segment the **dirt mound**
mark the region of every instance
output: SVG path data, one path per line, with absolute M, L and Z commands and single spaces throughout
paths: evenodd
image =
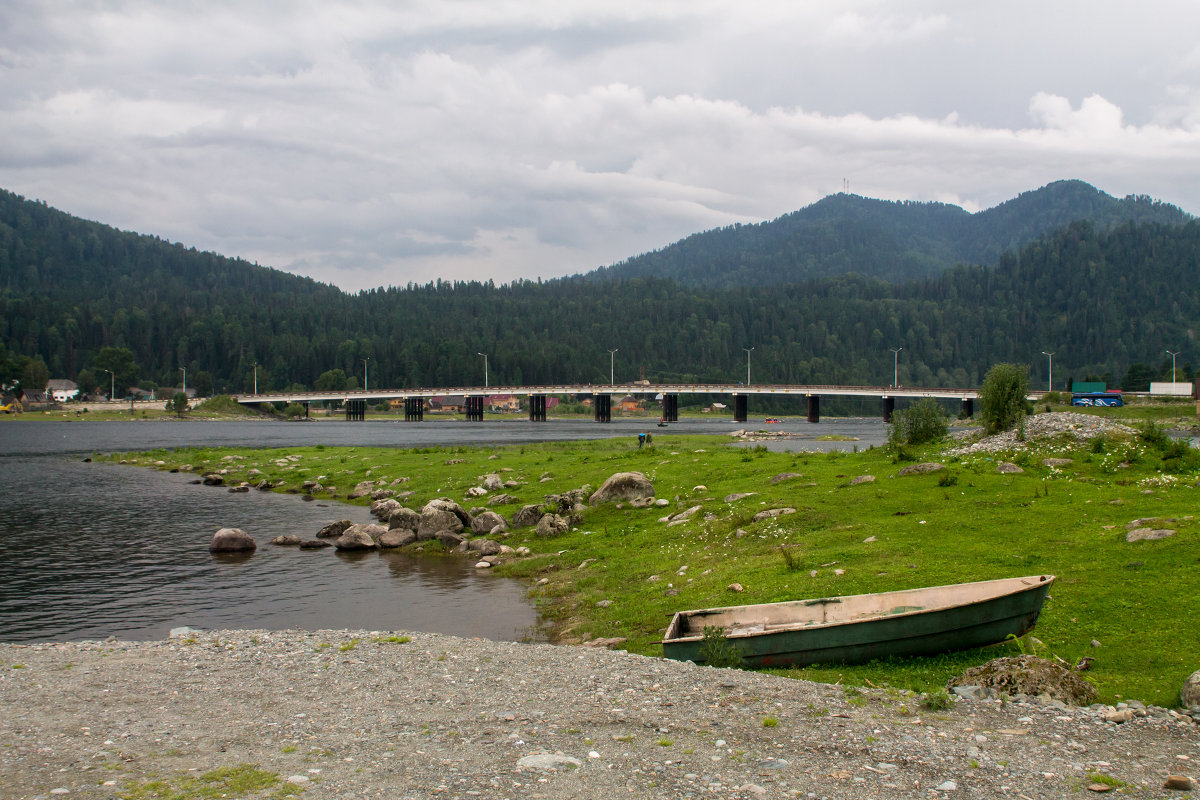
M 947 687 L 972 685 L 992 689 L 1009 695 L 1022 694 L 1032 696 L 1048 695 L 1052 698 L 1069 704 L 1086 705 L 1092 703 L 1097 694 L 1096 688 L 1075 673 L 1047 660 L 1031 655 L 1022 655 L 1011 657 L 1002 657 L 970 669 L 948 682 Z

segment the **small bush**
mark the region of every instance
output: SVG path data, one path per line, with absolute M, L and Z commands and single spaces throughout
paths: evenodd
M 1023 420 L 1028 410 L 1026 396 L 1028 392 L 1027 366 L 1008 363 L 1001 363 L 993 366 L 988 372 L 979 393 L 980 407 L 980 415 L 986 431 L 990 435 L 1009 430 L 1019 425 Z
M 949 708 L 953 705 L 953 701 L 946 688 L 941 688 L 922 694 L 920 700 L 920 706 L 928 710 L 944 710 Z
M 919 445 L 940 440 L 947 435 L 946 411 L 932 398 L 924 398 L 908 408 L 894 413 L 891 427 L 889 431 L 889 445 Z
M 703 661 L 710 666 L 721 668 L 740 668 L 744 666 L 744 660 L 739 650 L 729 642 L 721 628 L 716 626 L 705 626 L 703 632 L 703 638 L 700 649 L 700 656 Z

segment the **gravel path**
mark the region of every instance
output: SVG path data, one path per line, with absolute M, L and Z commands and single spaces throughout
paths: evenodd
M 733 670 L 720 670 L 600 649 L 496 642 L 413 632 L 407 643 L 390 634 L 342 631 L 306 632 L 226 631 L 156 642 L 95 642 L 0 646 L 0 798 L 115 798 L 140 786 L 148 799 L 147 780 L 160 779 L 175 787 L 212 769 L 249 763 L 279 775 L 281 783 L 264 793 L 234 792 L 229 797 L 279 796 L 293 790 L 305 798 L 609 798 L 712 797 L 749 798 L 978 797 L 1057 798 L 1081 792 L 1098 773 L 1125 783 L 1126 797 L 1163 797 L 1166 776 L 1200 773 L 1200 727 L 1187 717 L 1155 708 L 1124 723 L 1107 722 L 1105 710 L 1069 709 L 1032 703 L 965 700 L 944 711 L 926 711 L 901 691 L 855 690 Z

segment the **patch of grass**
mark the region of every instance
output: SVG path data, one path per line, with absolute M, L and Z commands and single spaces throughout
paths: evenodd
M 403 644 L 408 643 L 412 641 L 411 637 L 405 636 L 390 635 L 383 637 L 378 637 L 372 640 L 373 642 L 378 643 Z
M 1132 785 L 1111 775 L 1095 772 L 1088 772 L 1088 779 L 1094 783 L 1104 785 L 1116 789 L 1128 788 Z
M 360 640 L 356 638 L 343 643 L 339 647 L 339 652 L 346 652 L 354 650 L 360 642 Z
M 595 488 L 614 472 L 639 469 L 654 483 L 657 498 L 691 497 L 700 473 L 708 491 L 694 502 L 703 508 L 685 524 L 667 528 L 657 521 L 662 511 L 607 504 L 586 507 L 581 524 L 549 541 L 526 529 L 513 530 L 505 544 L 529 547 L 535 555 L 503 561 L 496 573 L 534 583 L 545 576 L 551 582 L 536 589 L 537 608 L 558 641 L 570 644 L 585 631 L 593 637 L 621 636 L 630 652 L 658 656 L 666 619 L 676 610 L 877 592 L 1024 575 L 1057 574 L 1035 632 L 1050 651 L 1071 662 L 1087 654 L 1095 658 L 1089 673 L 1106 703 L 1121 697 L 1173 707 L 1180 686 L 1200 659 L 1200 645 L 1177 598 L 1200 596 L 1200 528 L 1193 486 L 1200 477 L 1191 452 L 1152 433 L 1147 438 L 1109 435 L 1097 451 L 1063 440 L 1038 445 L 1026 453 L 967 454 L 954 460 L 955 483 L 942 485 L 948 473 L 901 477 L 885 448 L 833 454 L 798 454 L 731 448 L 723 437 L 661 435 L 652 453 L 623 438 L 479 448 L 284 448 L 261 451 L 195 447 L 97 458 L 189 466 L 194 473 L 225 467 L 239 480 L 252 468 L 295 489 L 306 475 L 335 473 L 342 491 L 365 479 L 409 477 L 410 508 L 442 495 L 466 501 L 466 490 L 496 468 L 487 456 L 498 453 L 518 486 L 509 490 L 518 499 L 503 512 L 588 484 Z M 969 667 L 1017 650 L 1010 644 L 925 658 L 893 658 L 860 665 L 833 664 L 771 672 L 843 685 L 892 686 L 929 693 Z M 1123 539 L 1127 523 L 1155 517 L 1177 534 L 1162 540 L 1128 543 Z M 797 513 L 755 522 L 754 509 L 796 507 Z M 909 448 L 918 460 L 950 460 L 934 445 Z M 802 543 L 805 570 L 789 565 L 781 552 Z M 847 486 L 846 475 L 875 474 L 872 491 Z M 999 460 L 1023 463 L 1026 473 L 1007 475 L 995 472 Z M 719 498 L 748 490 L 757 495 L 733 508 Z M 804 478 L 771 484 L 774 474 L 803 471 Z M 1070 465 L 1051 468 L 1041 462 L 1049 456 L 1075 459 Z M 746 588 L 735 596 L 726 588 L 735 582 Z M 612 607 L 596 608 L 598 599 L 613 599 Z M 1092 638 L 1105 642 L 1102 651 L 1090 647 Z
M 953 706 L 954 702 L 948 691 L 944 688 L 939 688 L 923 694 L 922 693 L 920 700 L 921 707 L 929 710 L 946 710 Z
M 779 721 L 776 717 L 772 716 L 768 716 L 762 720 L 762 726 L 766 728 L 773 728 L 779 726 Z
M 122 800 L 217 800 L 228 797 L 266 797 L 267 790 L 280 786 L 281 780 L 278 773 L 266 771 L 253 764 L 241 764 L 234 766 L 218 768 L 197 776 L 183 774 L 168 778 L 154 778 L 141 783 L 129 782 L 116 796 Z M 292 793 L 300 793 L 299 787 Z

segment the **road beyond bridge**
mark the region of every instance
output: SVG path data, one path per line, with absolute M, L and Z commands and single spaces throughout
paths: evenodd
M 678 421 L 678 399 L 680 395 L 706 394 L 732 397 L 734 421 L 747 421 L 748 398 L 752 395 L 806 397 L 808 407 L 807 420 L 812 423 L 820 422 L 820 397 L 879 397 L 884 420 L 890 422 L 897 398 L 961 399 L 964 412 L 970 417 L 979 389 L 819 385 L 663 384 L 633 383 L 608 385 L 572 384 L 533 386 L 464 387 L 319 392 L 278 392 L 233 396 L 236 402 L 249 406 L 271 403 L 303 404 L 307 412 L 311 403 L 332 401 L 345 404 L 347 420 L 364 420 L 369 401 L 403 400 L 407 422 L 422 420 L 426 400 L 437 397 L 463 396 L 467 420 L 482 421 L 487 397 L 508 394 L 527 397 L 530 421 L 546 421 L 547 397 L 558 395 L 591 396 L 594 417 L 597 422 L 611 422 L 612 396 L 653 397 L 661 401 L 663 422 Z M 1046 392 L 1030 392 L 1028 399 L 1038 401 Z

